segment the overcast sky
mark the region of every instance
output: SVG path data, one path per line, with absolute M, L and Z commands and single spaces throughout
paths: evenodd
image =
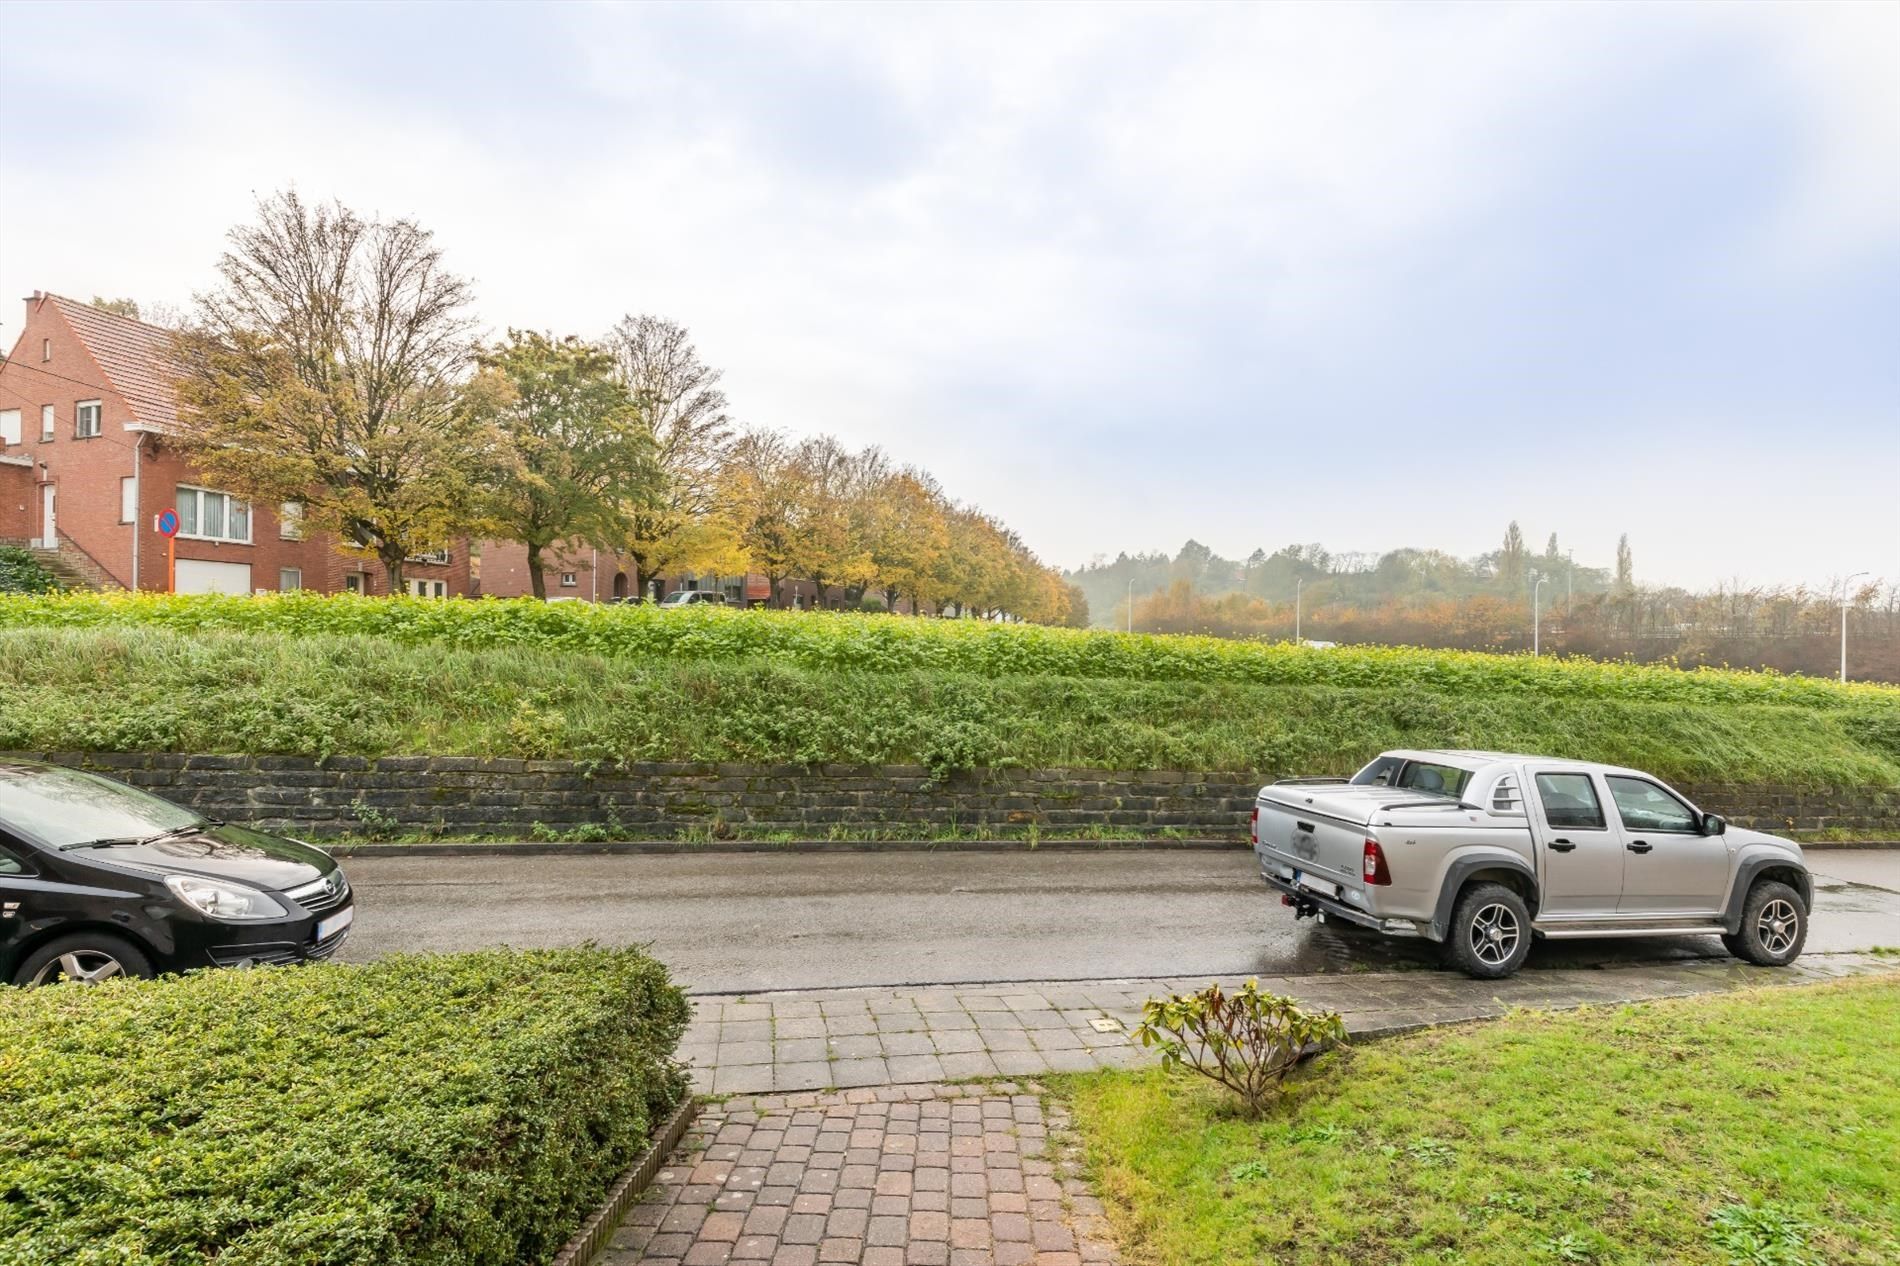
M 1228 555 L 1315 539 L 1337 550 L 1492 549 L 1514 516 L 1537 547 L 1554 530 L 1582 561 L 1606 565 L 1625 530 L 1645 582 L 1816 581 L 1863 569 L 1900 577 L 1900 5 L 1856 5 L 876 6 L 35 5 L 7 5 L 0 65 L 0 339 L 10 346 L 31 289 L 187 304 L 255 195 L 284 187 L 424 223 L 477 288 L 484 322 L 596 335 L 624 312 L 660 312 L 689 326 L 745 422 L 881 445 L 1007 521 L 1054 564 L 1199 540 Z

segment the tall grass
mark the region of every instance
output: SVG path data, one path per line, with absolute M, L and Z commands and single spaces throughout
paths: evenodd
M 122 620 L 83 627 L 0 627 L 0 749 L 388 754 L 423 753 L 598 759 L 928 764 L 940 770 L 999 765 L 1254 771 L 1263 775 L 1348 770 L 1388 746 L 1464 746 L 1536 751 L 1631 764 L 1680 781 L 1766 781 L 1822 786 L 1900 785 L 1900 707 L 1875 693 L 1850 692 L 1835 706 L 1574 694 L 1378 681 L 1123 678 L 921 665 L 812 665 L 791 654 L 709 656 L 595 653 L 538 640 L 483 646 L 466 638 L 260 631 Z M 796 618 L 683 620 L 671 613 L 624 623 L 681 637 L 758 629 L 807 639 Z M 348 603 L 333 609 L 375 617 L 384 606 L 424 619 L 444 604 Z M 493 604 L 530 624 L 545 608 Z M 920 624 L 956 646 L 960 626 Z M 248 610 L 246 600 L 183 610 Z M 275 609 L 301 615 L 309 606 L 288 602 Z M 847 635 L 857 620 L 825 622 Z M 585 612 L 577 624 L 609 623 Z
M 430 643 L 462 648 L 539 647 L 632 660 L 679 662 L 765 661 L 812 670 L 886 672 L 937 670 L 988 677 L 1048 676 L 1093 679 L 1413 689 L 1710 704 L 1760 703 L 1823 709 L 1900 709 L 1900 688 L 1762 672 L 1701 668 L 1687 671 L 1647 664 L 1385 647 L 1314 648 L 1183 635 L 1154 635 L 867 615 L 536 602 L 532 600 L 437 601 L 326 596 L 302 592 L 268 597 L 74 594 L 0 597 L 0 628 L 151 626 L 175 630 L 369 635 L 404 644 Z

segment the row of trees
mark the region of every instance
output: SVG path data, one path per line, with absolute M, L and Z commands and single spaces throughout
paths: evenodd
M 447 270 L 430 234 L 409 220 L 369 220 L 340 205 L 311 206 L 289 191 L 259 203 L 257 222 L 232 229 L 215 288 L 177 335 L 180 442 L 212 480 L 253 500 L 301 503 L 306 524 L 377 557 L 398 592 L 406 560 L 470 535 L 523 543 L 536 595 L 545 597 L 543 568 L 578 544 L 629 557 L 642 580 L 685 573 L 764 573 L 777 601 L 785 578 L 809 580 L 823 603 L 878 594 L 886 605 L 1056 622 L 1087 622 L 1081 597 L 997 520 L 948 496 L 925 471 L 895 464 L 876 447 L 852 453 L 825 435 L 800 441 L 734 424 L 716 371 L 703 363 L 682 327 L 655 316 L 629 316 L 598 341 L 514 329 L 495 344 L 477 340 L 469 284 Z

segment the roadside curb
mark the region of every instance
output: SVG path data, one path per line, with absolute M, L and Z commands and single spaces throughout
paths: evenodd
M 587 1266 L 604 1249 L 633 1203 L 652 1183 L 667 1159 L 678 1145 L 699 1108 L 699 1099 L 689 1090 L 661 1133 L 656 1135 L 635 1165 L 614 1182 L 603 1202 L 552 1260 L 551 1266 Z
M 714 841 L 706 843 L 682 841 L 610 841 L 579 843 L 528 841 L 340 845 L 332 847 L 313 841 L 334 857 L 472 857 L 497 856 L 767 854 L 966 852 L 987 853 L 1162 851 L 1242 851 L 1250 849 L 1248 842 L 1211 839 L 1174 840 L 1133 838 L 1112 840 L 1046 840 L 1034 842 L 1003 839 L 940 841 L 916 840 L 876 841 Z

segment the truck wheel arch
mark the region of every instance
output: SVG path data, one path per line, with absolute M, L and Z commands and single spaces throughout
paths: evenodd
M 1536 877 L 1528 862 L 1510 854 L 1486 854 L 1455 858 L 1450 863 L 1440 886 L 1429 933 L 1429 939 L 1441 942 L 1446 939 L 1453 910 L 1462 891 L 1473 883 L 1496 882 L 1511 888 L 1521 895 L 1534 920 L 1539 906 L 1539 892 Z
M 1813 905 L 1812 877 L 1803 865 L 1785 856 L 1772 854 L 1744 859 L 1738 867 L 1722 917 L 1722 924 L 1727 934 L 1736 935 L 1740 931 L 1742 916 L 1749 892 L 1757 882 L 1764 879 L 1774 880 L 1787 884 L 1800 894 L 1804 903 L 1811 909 Z

